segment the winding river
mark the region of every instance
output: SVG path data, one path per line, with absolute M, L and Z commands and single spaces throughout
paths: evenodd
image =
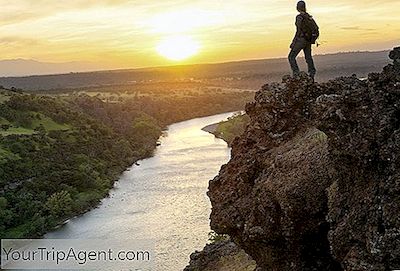
M 182 270 L 188 263 L 190 254 L 196 250 L 201 250 L 208 240 L 209 226 L 209 218 L 211 207 L 209 200 L 206 195 L 208 181 L 218 174 L 220 167 L 230 159 L 230 150 L 225 142 L 201 130 L 205 126 L 227 119 L 233 113 L 228 113 L 202 118 L 194 119 L 169 126 L 165 136 L 160 139 L 162 145 L 157 148 L 153 157 L 141 161 L 123 173 L 109 197 L 103 200 L 100 206 L 84 215 L 70 220 L 66 225 L 54 232 L 47 234 L 44 238 L 59 239 L 154 239 L 156 243 L 156 271 L 175 271 Z

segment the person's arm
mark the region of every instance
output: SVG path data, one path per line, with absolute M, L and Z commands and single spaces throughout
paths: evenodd
M 296 28 L 296 32 L 292 42 L 290 48 L 292 48 L 297 39 L 301 37 L 301 30 L 303 19 L 303 17 L 299 14 L 298 16 L 297 14 L 296 20 L 296 24 L 295 22 Z

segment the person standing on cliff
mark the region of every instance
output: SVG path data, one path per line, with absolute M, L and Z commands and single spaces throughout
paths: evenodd
M 288 57 L 289 61 L 294 77 L 298 76 L 300 71 L 296 59 L 299 53 L 303 50 L 304 54 L 308 67 L 308 72 L 313 81 L 314 79 L 316 71 L 312 55 L 312 44 L 316 44 L 316 40 L 318 39 L 319 35 L 319 28 L 312 16 L 307 13 L 306 4 L 304 1 L 299 1 L 297 4 L 297 9 L 299 13 L 296 18 L 296 33 L 294 38 L 290 46 L 291 50 Z

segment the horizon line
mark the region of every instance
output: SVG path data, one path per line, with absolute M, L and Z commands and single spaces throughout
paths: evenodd
M 243 62 L 281 60 L 286 59 L 286 57 L 281 57 L 261 58 L 247 59 L 243 59 L 227 61 L 219 62 L 204 62 L 189 64 L 184 64 L 152 66 L 132 68 L 101 69 L 97 70 L 82 71 L 74 72 L 75 71 L 67 72 L 57 73 L 24 75 L 18 76 L 0 76 L 0 78 L 16 78 L 33 77 L 56 76 L 74 74 L 97 73 L 115 72 L 132 71 L 142 71 L 155 69 L 170 68 L 174 68 L 194 66 L 219 65 L 237 63 Z M 388 52 L 392 49 L 381 49 L 383 50 L 378 50 L 346 51 L 340 51 L 332 53 L 318 54 L 314 55 L 314 57 L 328 56 L 333 55 L 341 54 L 362 53 L 373 53 Z M 24 61 L 34 61 L 40 64 L 59 65 L 65 64 L 78 63 L 85 63 L 85 61 L 54 62 L 43 62 L 33 59 L 15 58 L 17 59 L 6 59 L 0 60 L 0 62 L 21 60 Z M 299 57 L 303 59 L 303 56 Z

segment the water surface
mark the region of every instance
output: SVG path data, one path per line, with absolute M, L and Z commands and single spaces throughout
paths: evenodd
M 189 256 L 193 251 L 202 249 L 207 241 L 210 230 L 209 225 L 209 218 L 211 207 L 209 200 L 206 194 L 209 180 L 218 174 L 220 167 L 230 159 L 230 150 L 225 142 L 201 130 L 205 126 L 227 119 L 233 113 L 229 113 L 191 120 L 175 124 L 170 126 L 165 136 L 161 138 L 161 146 L 156 149 L 154 157 L 139 162 L 140 166 L 134 165 L 124 173 L 111 192 L 109 198 L 104 199 L 99 207 L 80 217 L 75 218 L 57 231 L 47 234 L 45 238 L 80 239 L 154 239 L 156 243 L 156 271 L 168 271 L 181 270 L 186 266 L 189 260 Z

